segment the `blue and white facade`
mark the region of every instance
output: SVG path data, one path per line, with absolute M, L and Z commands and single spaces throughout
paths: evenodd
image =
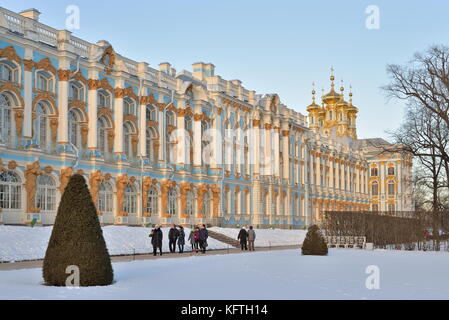
M 322 209 L 338 209 L 361 210 L 370 208 L 368 165 L 362 151 L 345 147 L 336 139 L 321 135 L 309 128 L 307 117 L 283 105 L 276 94 L 261 95 L 244 88 L 239 80 L 228 81 L 215 74 L 215 66 L 209 63 L 194 63 L 192 71 L 176 72 L 169 63 L 161 63 L 156 71 L 145 62 L 136 62 L 117 53 L 109 42 L 102 41 L 92 44 L 75 37 L 68 31 L 54 29 L 39 22 L 39 11 L 29 10 L 18 14 L 0 7 L 0 224 L 27 224 L 34 220 L 41 224 L 50 225 L 54 222 L 59 201 L 70 176 L 75 173 L 83 174 L 89 186 L 102 223 L 136 225 L 152 223 L 165 224 L 188 224 L 206 223 L 225 226 L 245 225 L 291 227 L 303 227 L 318 219 Z M 329 188 L 329 161 L 339 164 L 344 183 Z

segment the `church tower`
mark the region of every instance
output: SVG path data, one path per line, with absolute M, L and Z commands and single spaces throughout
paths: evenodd
M 335 79 L 332 68 L 332 74 L 330 78 L 331 84 L 331 90 L 326 94 L 322 94 L 322 106 L 317 105 L 315 101 L 315 88 L 312 92 L 312 104 L 307 107 L 307 111 L 309 114 L 309 127 L 316 132 L 322 133 L 328 136 L 343 137 L 348 137 L 353 139 L 357 139 L 356 122 L 358 110 L 352 103 L 353 94 L 352 91 L 352 86 L 349 96 L 351 101 L 347 102 L 344 98 L 344 92 L 343 81 L 340 89 L 340 93 L 335 92 Z

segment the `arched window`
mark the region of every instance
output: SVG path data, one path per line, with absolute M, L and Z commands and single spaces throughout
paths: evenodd
M 133 129 L 130 123 L 128 122 L 126 122 L 123 126 L 123 149 L 125 154 L 128 158 L 129 159 L 133 158 L 132 141 L 132 137 Z
M 81 117 L 80 112 L 73 109 L 71 109 L 68 115 L 69 137 L 69 141 L 79 149 L 81 149 L 81 134 L 80 125 Z
M 146 116 L 147 120 L 152 121 L 157 121 L 157 110 L 154 106 L 150 105 L 146 107 Z
M 395 168 L 393 167 L 389 167 L 388 170 L 388 175 L 391 176 L 395 175 Z
M 38 176 L 37 180 L 36 203 L 36 208 L 40 209 L 41 212 L 52 212 L 56 210 L 56 185 L 54 180 L 51 176 L 47 175 Z
M 372 207 L 372 211 L 376 212 L 379 211 L 378 204 L 373 204 Z
M 175 117 L 173 112 L 171 111 L 167 111 L 166 114 L 166 122 L 167 126 L 175 126 Z
M 390 196 L 394 196 L 395 194 L 395 182 L 393 181 L 389 181 L 388 184 L 388 195 Z
M 391 212 L 395 212 L 395 204 L 388 204 L 388 211 Z
M 153 187 L 149 189 L 148 194 L 147 208 L 146 209 L 148 213 L 152 216 L 157 216 L 158 214 L 158 192 L 156 188 Z
M 18 78 L 19 75 L 18 68 L 13 62 L 3 60 L 3 61 L 0 62 L 0 80 L 17 83 L 19 79 Z
M 10 142 L 11 140 L 12 115 L 12 109 L 11 111 L 12 104 L 10 99 L 8 96 L 4 94 L 0 94 L 0 143 L 4 143 L 6 144 Z
M 174 137 L 172 138 L 171 132 L 167 131 L 166 134 L 166 141 L 165 145 L 166 159 L 167 163 L 168 163 L 172 165 L 174 164 L 174 146 L 176 142 Z
M 211 200 L 212 200 L 211 196 L 209 192 L 208 192 L 204 194 L 203 199 L 202 215 L 207 218 L 208 217 L 210 216 L 211 204 Z
M 191 191 L 190 190 L 187 194 L 186 203 L 186 214 L 190 216 L 194 216 L 195 201 L 195 197 L 193 192 Z
M 176 190 L 172 189 L 169 191 L 168 198 L 168 214 L 171 216 L 176 216 L 177 214 L 177 210 L 178 206 L 177 205 L 177 201 L 178 199 Z
M 99 193 L 97 206 L 99 211 L 103 214 L 112 214 L 113 212 L 113 190 L 112 185 L 108 182 L 102 182 L 100 185 L 99 189 Z
M 47 104 L 43 102 L 38 102 L 35 108 L 34 117 L 34 124 L 33 128 L 34 134 L 34 139 L 41 149 L 47 149 L 49 145 L 49 123 L 48 118 L 49 112 L 49 108 Z
M 377 196 L 379 191 L 378 188 L 378 182 L 374 181 L 371 186 L 371 191 L 373 196 Z
M 111 96 L 109 92 L 104 90 L 99 90 L 97 93 L 97 103 L 99 107 L 111 108 Z
M 54 85 L 53 77 L 50 73 L 41 70 L 36 73 L 36 88 L 41 91 L 53 92 L 54 90 L 53 84 Z
M 123 205 L 124 206 L 123 211 L 127 212 L 129 214 L 136 214 L 137 212 L 137 191 L 135 186 L 130 184 L 129 183 L 126 187 L 125 192 L 125 197 Z
M 15 172 L 11 171 L 4 171 L 0 173 L 0 208 L 4 210 L 17 210 L 21 208 L 21 180 L 19 176 Z
M 134 101 L 128 98 L 125 98 L 124 101 L 124 114 L 127 115 L 136 115 L 136 109 Z
M 154 164 L 157 159 L 155 159 L 155 152 L 154 143 L 157 138 L 157 135 L 155 131 L 152 127 L 148 127 L 147 130 L 146 139 L 146 143 L 147 157 L 152 165 L 153 164 Z
M 109 125 L 108 120 L 104 117 L 99 117 L 97 121 L 97 141 L 98 151 L 100 152 L 104 155 L 108 153 L 108 141 L 107 136 Z
M 69 99 L 84 101 L 84 89 L 83 85 L 77 82 L 70 82 L 69 93 Z

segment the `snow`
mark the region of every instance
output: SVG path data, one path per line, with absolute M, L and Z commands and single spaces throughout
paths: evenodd
M 255 246 L 264 247 L 277 246 L 294 245 L 298 245 L 302 244 L 308 231 L 304 230 L 297 230 L 275 229 L 255 229 L 256 237 Z M 234 228 L 225 228 L 213 227 L 209 230 L 223 234 L 234 239 L 237 239 L 240 229 Z
M 301 256 L 299 250 L 272 251 L 238 254 L 211 255 L 116 263 L 113 265 L 116 282 L 112 286 L 76 289 L 47 287 L 42 285 L 42 273 L 40 269 L 5 271 L 0 271 L 0 299 L 153 299 L 168 300 L 172 299 L 215 300 L 227 299 L 234 300 L 255 300 L 274 299 L 285 300 L 308 299 L 447 299 L 449 295 L 449 274 L 447 270 L 449 254 L 442 252 L 417 252 L 373 250 L 331 249 L 328 257 Z M 380 290 L 368 290 L 365 285 L 367 277 L 366 268 L 371 265 L 379 266 L 380 273 Z
M 6 226 L 0 226 L 0 262 L 6 262 L 44 259 L 46 250 L 52 231 L 52 227 L 40 227 Z M 108 226 L 103 228 L 103 233 L 110 255 L 123 255 L 136 253 L 137 254 L 152 252 L 151 239 L 149 238 L 150 228 L 121 226 Z M 227 249 L 228 245 L 216 240 L 208 238 L 208 249 Z M 168 236 L 169 228 L 162 228 L 164 236 L 163 241 L 163 252 L 169 252 L 169 243 Z M 186 240 L 185 252 L 191 250 L 190 244 L 187 240 L 190 232 L 190 228 L 185 228 Z
M 0 226 L 0 262 L 7 262 L 44 259 L 46 250 L 53 227 L 34 227 L 34 228 L 22 226 Z M 149 236 L 151 228 L 122 226 L 107 226 L 103 228 L 103 233 L 110 255 L 117 255 L 135 254 L 149 253 L 152 249 Z M 298 245 L 302 243 L 306 234 L 306 230 L 298 230 L 269 229 L 265 230 L 256 230 L 256 247 L 263 247 L 289 245 Z M 230 228 L 231 229 L 214 227 L 210 229 L 236 239 L 240 229 Z M 228 245 L 209 237 L 208 242 L 208 250 L 227 249 Z M 170 228 L 162 228 L 164 234 L 163 243 L 163 251 L 168 253 L 169 249 L 168 233 Z M 191 247 L 188 238 L 190 232 L 190 228 L 185 228 L 186 240 L 185 251 L 191 251 Z

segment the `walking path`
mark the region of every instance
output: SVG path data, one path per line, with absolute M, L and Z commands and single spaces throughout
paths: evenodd
M 230 249 L 210 250 L 206 254 L 191 252 L 184 252 L 183 254 L 177 253 L 165 253 L 161 256 L 153 256 L 152 254 L 134 255 L 112 256 L 111 259 L 112 262 L 127 262 L 141 260 L 166 259 L 169 258 L 180 258 L 194 256 L 199 256 L 199 257 L 211 255 L 232 254 L 251 254 L 251 252 L 247 251 L 242 252 L 242 249 L 233 248 L 229 248 Z M 37 260 L 33 261 L 29 261 L 8 263 L 0 263 L 0 271 L 41 268 L 43 264 L 43 260 Z M 256 252 L 284 250 L 300 249 L 302 247 L 299 245 L 294 245 L 292 246 L 284 246 L 266 247 L 256 248 Z

